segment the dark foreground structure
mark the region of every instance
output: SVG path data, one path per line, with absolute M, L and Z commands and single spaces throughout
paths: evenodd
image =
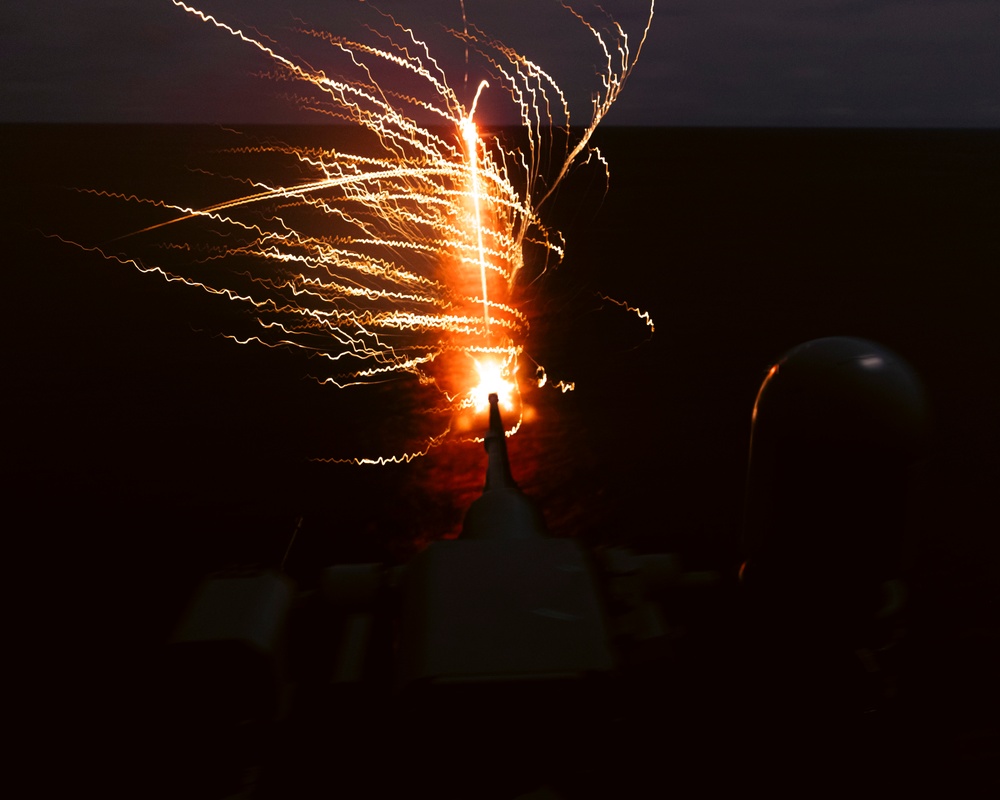
M 739 571 L 686 571 L 678 556 L 607 547 L 589 550 L 575 539 L 549 537 L 542 514 L 513 480 L 497 398 L 491 395 L 485 487 L 466 515 L 461 537 L 432 543 L 406 565 L 332 565 L 315 587 L 301 588 L 276 570 L 209 575 L 200 587 L 164 655 L 162 721 L 165 793 L 185 797 L 433 796 L 475 798 L 636 796 L 766 790 L 771 794 L 803 796 L 832 790 L 862 793 L 960 783 L 962 777 L 936 770 L 920 724 L 900 694 L 898 666 L 905 633 L 906 587 L 899 576 L 910 469 L 920 458 L 928 424 L 923 389 L 909 365 L 882 346 L 862 339 L 833 338 L 806 342 L 775 362 L 754 406 L 744 531 L 744 562 Z

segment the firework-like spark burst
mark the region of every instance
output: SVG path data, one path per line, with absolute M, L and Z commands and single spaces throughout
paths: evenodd
M 600 155 L 590 145 L 592 135 L 617 98 L 640 53 L 653 16 L 652 2 L 645 28 L 631 36 L 606 16 L 600 26 L 566 5 L 566 22 L 592 39 L 602 63 L 588 118 L 582 126 L 572 121 L 567 97 L 543 67 L 466 21 L 461 30 L 451 30 L 484 74 L 464 103 L 426 43 L 394 18 L 380 14 L 381 25 L 351 39 L 302 24 L 293 32 L 322 47 L 324 68 L 280 50 L 270 38 L 238 28 L 177 0 L 176 7 L 259 50 L 271 60 L 270 77 L 288 82 L 293 103 L 358 132 L 352 148 L 261 143 L 235 149 L 234 153 L 284 159 L 299 176 L 292 182 L 242 178 L 243 192 L 226 201 L 199 208 L 101 191 L 95 194 L 158 206 L 170 212 L 169 218 L 138 233 L 182 231 L 197 223 L 217 241 L 193 259 L 185 242 L 168 245 L 189 257 L 160 265 L 100 252 L 142 270 L 227 298 L 248 308 L 257 322 L 255 333 L 234 341 L 303 350 L 316 359 L 315 380 L 337 388 L 409 377 L 436 398 L 425 411 L 441 416 L 440 432 L 406 453 L 333 459 L 370 463 L 409 460 L 445 440 L 457 416 L 475 409 L 491 390 L 502 392 L 515 430 L 521 425 L 520 368 L 527 359 L 528 320 L 517 304 L 524 287 L 563 259 L 563 237 L 544 223 L 540 212 L 573 166 Z M 502 94 L 520 121 L 515 131 L 482 130 L 476 120 L 477 106 L 486 92 Z M 531 363 L 532 381 L 566 391 L 570 383 L 547 380 L 542 366 Z

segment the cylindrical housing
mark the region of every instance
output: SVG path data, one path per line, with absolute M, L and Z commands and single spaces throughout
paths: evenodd
M 898 575 L 901 538 L 905 521 L 910 467 L 923 453 L 927 424 L 927 405 L 922 384 L 908 363 L 881 345 L 863 339 L 836 337 L 808 341 L 785 354 L 770 370 L 761 387 L 754 405 L 744 524 L 744 584 L 776 614 L 822 616 L 824 621 L 851 624 L 878 611 L 882 584 Z

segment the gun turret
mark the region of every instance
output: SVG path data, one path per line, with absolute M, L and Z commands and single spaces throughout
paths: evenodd
M 759 392 L 753 418 L 741 589 L 716 571 L 685 572 L 680 554 L 634 552 L 622 546 L 587 547 L 579 538 L 548 533 L 540 510 L 513 479 L 498 396 L 490 394 L 484 487 L 466 513 L 460 537 L 432 541 L 404 565 L 344 564 L 324 568 L 318 590 L 299 590 L 281 574 L 227 575 L 206 581 L 175 638 L 166 670 L 175 692 L 166 729 L 185 728 L 169 768 L 185 788 L 202 767 L 216 780 L 236 780 L 259 752 L 268 777 L 262 797 L 309 795 L 325 781 L 340 780 L 348 794 L 388 795 L 411 789 L 413 776 L 448 752 L 447 767 L 425 777 L 437 796 L 516 798 L 537 787 L 562 783 L 587 797 L 641 792 L 662 778 L 663 753 L 671 754 L 674 773 L 694 787 L 725 757 L 738 766 L 732 780 L 773 785 L 774 751 L 810 775 L 830 772 L 824 754 L 841 759 L 846 738 L 887 701 L 895 684 L 889 647 L 897 636 L 902 587 L 895 570 L 909 464 L 919 454 L 926 414 L 922 386 L 904 361 L 875 343 L 840 337 L 805 343 L 777 362 Z M 759 745 L 743 736 L 764 718 L 773 725 Z M 329 756 L 336 753 L 344 767 L 331 779 Z M 410 767 L 383 770 L 387 756 Z M 671 724 L 650 728 L 655 717 Z

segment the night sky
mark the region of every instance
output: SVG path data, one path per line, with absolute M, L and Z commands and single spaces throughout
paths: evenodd
M 1000 124 L 1000 18 L 995 0 L 764 0 L 748 4 L 725 0 L 657 0 L 652 29 L 637 69 L 607 122 L 616 125 L 697 126 L 996 127 Z M 296 111 L 273 85 L 252 74 L 268 64 L 256 50 L 163 0 L 87 0 L 75 3 L 40 0 L 7 8 L 0 34 L 0 122 L 105 123 L 280 123 L 324 121 Z M 557 3 L 540 0 L 465 0 L 468 19 L 545 67 L 565 90 L 582 122 L 594 84 L 593 64 L 601 57 L 592 40 Z M 326 31 L 354 35 L 361 16 L 370 21 L 374 14 L 355 0 L 295 0 L 286 4 L 260 0 L 206 0 L 200 7 L 239 28 L 256 28 L 281 42 L 295 15 Z M 383 1 L 378 6 L 414 28 L 446 62 L 455 89 L 462 85 L 460 48 L 442 32 L 442 25 L 461 26 L 461 0 Z M 609 0 L 604 6 L 638 44 L 648 7 L 644 0 Z M 597 20 L 591 1 L 580 0 L 578 9 Z

